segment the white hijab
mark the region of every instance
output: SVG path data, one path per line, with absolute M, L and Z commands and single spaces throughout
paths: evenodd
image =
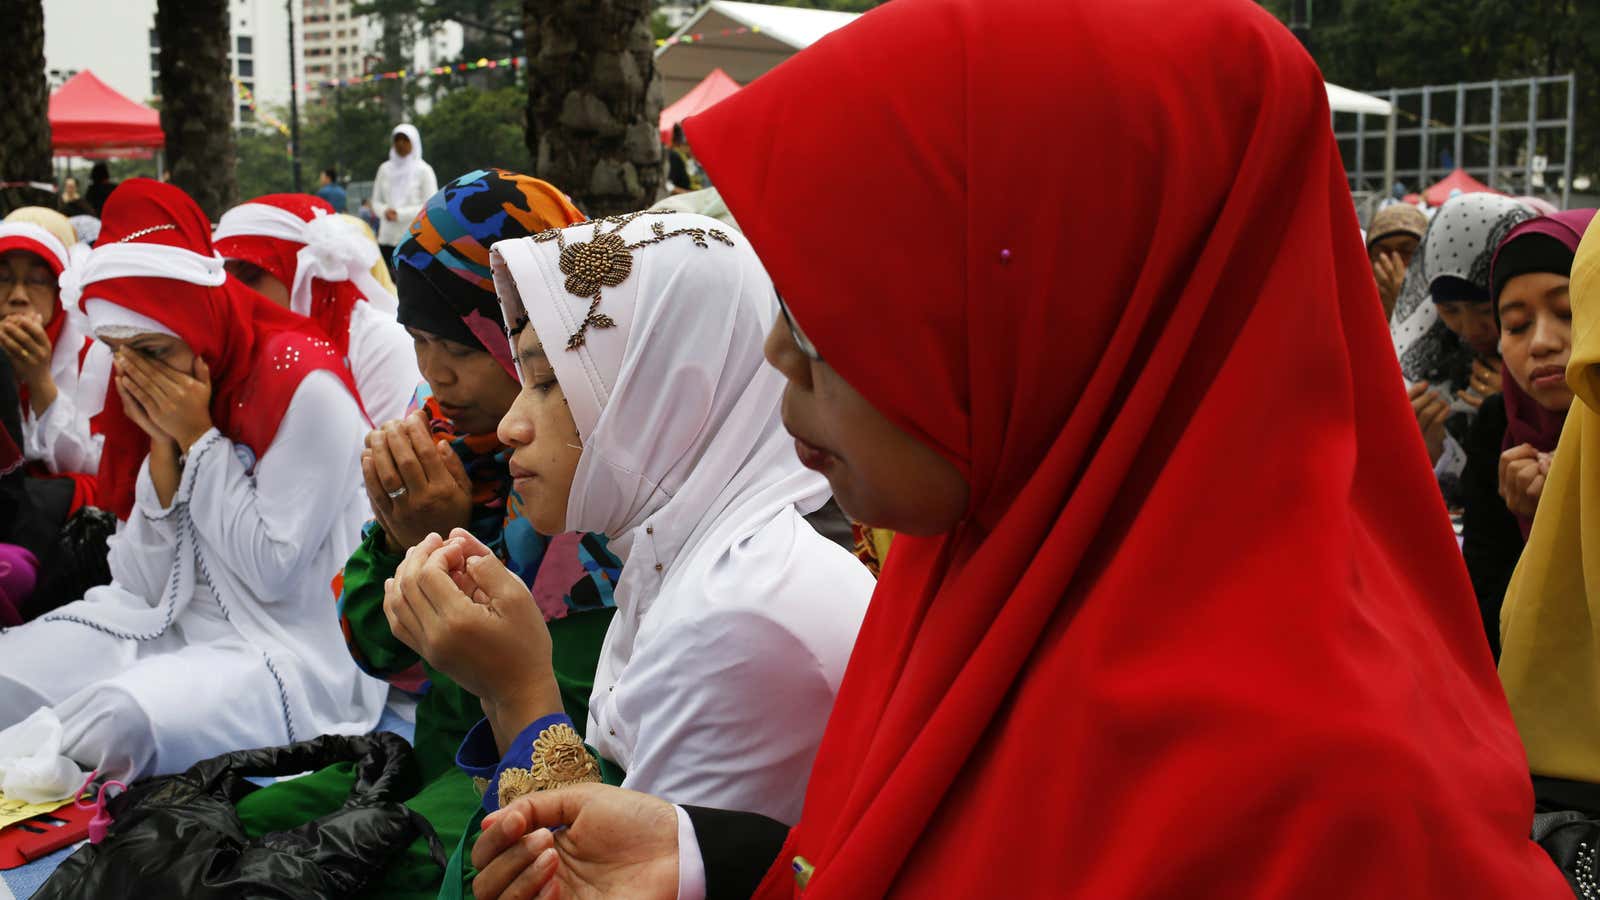
M 617 609 L 597 664 L 589 733 L 598 750 L 628 770 L 626 786 L 693 802 L 760 811 L 791 822 L 798 814 L 805 777 L 874 582 L 855 559 L 811 530 L 799 516 L 817 509 L 830 496 L 826 479 L 801 467 L 779 417 L 784 380 L 763 358 L 763 339 L 779 312 L 769 276 L 742 236 L 699 214 L 653 212 L 589 223 L 495 244 L 490 258 L 506 323 L 526 320 L 541 338 L 584 444 L 569 498 L 566 528 L 606 534 L 625 565 L 615 591 Z M 712 718 L 756 716 L 740 685 L 682 681 L 712 662 L 684 636 L 724 648 L 730 666 L 741 653 L 762 655 L 778 694 L 792 693 L 789 719 L 757 732 L 722 735 L 716 722 L 685 722 L 670 710 L 700 691 L 696 704 L 725 703 Z M 589 314 L 594 290 L 580 282 L 609 262 L 613 284 L 601 283 L 597 315 L 610 318 L 609 326 L 591 320 L 580 347 L 566 347 Z M 735 763 L 706 747 L 744 747 Z M 608 249 L 592 243 L 597 231 L 618 236 Z M 690 733 L 693 747 L 663 745 Z
M 655 239 L 655 229 L 672 236 L 631 253 L 632 272 L 620 286 L 603 286 L 598 312 L 616 322 L 614 328 L 589 327 L 581 348 L 565 350 L 566 340 L 580 329 L 591 299 L 568 292 L 555 231 L 494 244 L 495 278 L 507 323 L 527 318 L 542 339 L 585 446 L 569 500 L 567 529 L 607 534 L 613 550 L 625 555 L 635 531 L 652 516 L 658 545 L 663 530 L 677 531 L 686 550 L 691 538 L 702 541 L 714 524 L 731 539 L 742 516 L 760 519 L 779 506 L 796 505 L 810 513 L 830 496 L 825 479 L 800 466 L 778 416 L 784 378 L 764 362 L 762 343 L 777 314 L 776 295 L 767 274 L 746 241 L 711 218 L 685 213 L 647 213 L 633 218 L 619 233 L 627 245 Z M 609 232 L 618 220 L 598 220 L 560 230 L 569 249 L 591 240 L 597 227 Z
M 392 204 L 407 204 L 424 162 L 422 144 L 418 130 L 414 125 L 408 123 L 396 126 L 391 133 L 388 160 L 389 197 Z M 397 153 L 393 146 L 393 137 L 404 134 L 412 144 L 412 153 L 403 156 Z

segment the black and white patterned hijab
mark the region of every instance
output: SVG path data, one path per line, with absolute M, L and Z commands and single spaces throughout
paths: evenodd
M 1451 275 L 1489 291 L 1490 269 L 1495 249 L 1512 228 L 1536 214 L 1512 198 L 1486 193 L 1462 194 L 1448 201 L 1434 217 L 1407 274 L 1391 322 L 1391 331 L 1404 376 L 1408 382 L 1427 380 L 1435 385 L 1466 385 L 1474 352 L 1459 341 L 1439 319 L 1429 291 L 1435 279 Z

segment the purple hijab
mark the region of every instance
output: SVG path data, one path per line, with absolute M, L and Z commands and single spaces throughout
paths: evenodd
M 1577 248 L 1597 209 L 1581 209 L 1547 215 L 1521 223 L 1510 231 L 1497 249 L 1491 268 L 1491 280 L 1497 321 L 1499 296 L 1505 284 L 1518 275 L 1540 272 L 1568 275 Z M 1503 378 L 1503 394 L 1508 424 L 1502 444 L 1503 451 L 1527 443 L 1542 453 L 1554 452 L 1567 414 L 1546 410 L 1525 392 L 1513 377 Z M 1518 521 L 1525 539 L 1531 529 L 1532 521 L 1519 516 Z M 1550 239 L 1538 241 L 1520 240 L 1534 236 Z

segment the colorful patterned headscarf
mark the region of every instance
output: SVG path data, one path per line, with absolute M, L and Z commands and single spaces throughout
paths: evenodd
M 400 297 L 399 322 L 494 355 L 511 377 L 516 377 L 489 266 L 489 250 L 493 243 L 583 221 L 584 217 L 558 189 L 539 179 L 499 169 L 475 170 L 448 183 L 430 198 L 410 226 L 410 237 L 396 248 L 394 256 Z

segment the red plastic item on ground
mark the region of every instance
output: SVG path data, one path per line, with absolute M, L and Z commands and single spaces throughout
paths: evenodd
M 76 843 L 87 839 L 90 819 L 95 815 L 95 807 L 79 808 L 69 804 L 50 813 L 19 822 L 0 830 L 0 870 L 15 869 Z

